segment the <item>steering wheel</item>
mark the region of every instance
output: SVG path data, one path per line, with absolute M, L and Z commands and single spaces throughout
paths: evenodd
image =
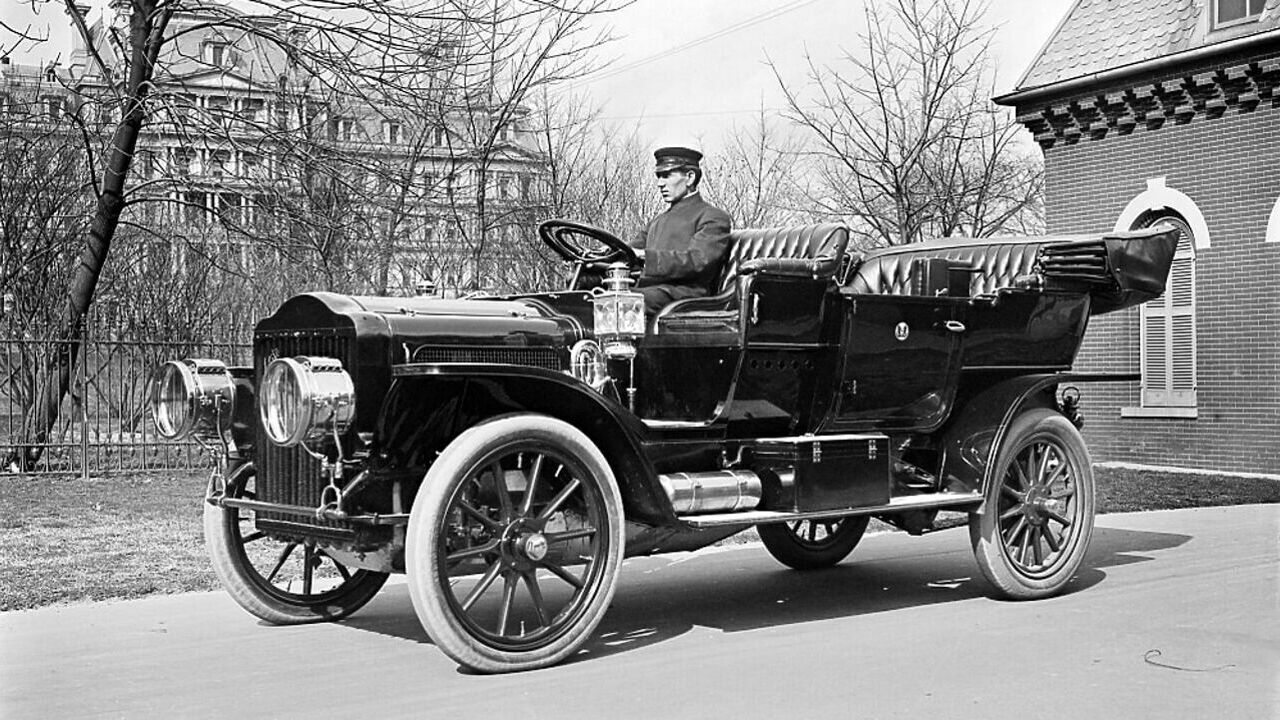
M 621 239 L 605 230 L 581 223 L 562 219 L 551 219 L 541 223 L 538 227 L 539 237 L 559 255 L 570 262 L 577 264 L 579 268 L 587 265 L 612 263 L 621 261 L 632 267 L 638 266 L 640 261 L 636 251 Z M 594 247 L 582 244 L 581 239 L 589 240 L 605 247 Z

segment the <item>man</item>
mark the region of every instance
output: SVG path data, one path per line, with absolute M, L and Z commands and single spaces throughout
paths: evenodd
M 634 246 L 644 260 L 644 267 L 636 289 L 645 296 L 646 314 L 652 315 L 671 302 L 684 298 L 707 296 L 724 265 L 729 251 L 731 220 L 728 214 L 706 202 L 697 190 L 703 173 L 700 167 L 701 152 L 683 147 L 665 147 L 655 151 L 657 184 L 664 200 L 670 204 L 668 209 L 650 221 Z

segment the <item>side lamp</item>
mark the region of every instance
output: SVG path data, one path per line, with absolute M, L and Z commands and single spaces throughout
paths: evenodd
M 624 263 L 614 263 L 607 268 L 601 289 L 594 291 L 593 303 L 594 315 L 594 332 L 606 356 L 612 359 L 633 359 L 636 354 L 635 341 L 645 335 L 644 295 L 630 289 L 634 281 L 630 276 L 630 268 Z

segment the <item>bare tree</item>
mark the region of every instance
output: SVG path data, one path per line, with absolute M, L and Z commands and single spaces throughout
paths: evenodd
M 1015 146 L 1016 125 L 1009 113 L 993 107 L 989 51 L 991 31 L 983 26 L 985 6 L 977 0 L 896 0 L 887 7 L 868 3 L 862 53 L 847 53 L 838 66 L 820 67 L 810 59 L 807 91 L 793 90 L 774 65 L 775 74 L 788 102 L 790 119 L 807 131 L 814 175 L 808 191 L 812 202 L 824 213 L 848 217 L 866 245 L 890 245 L 957 233 L 979 236 L 1034 226 L 1040 188 L 1040 169 L 1035 157 Z
M 381 167 L 341 144 L 342 120 L 331 112 L 342 103 L 412 110 L 408 98 L 423 98 L 475 145 L 452 148 L 475 168 L 474 207 L 480 233 L 469 235 L 472 258 L 483 257 L 493 223 L 487 207 L 488 171 L 531 89 L 572 76 L 594 41 L 578 41 L 591 15 L 614 7 L 611 0 L 551 4 L 535 0 L 476 1 L 446 0 L 365 3 L 354 0 L 246 0 L 233 6 L 207 0 L 129 0 L 109 5 L 111 12 L 96 22 L 75 0 L 33 0 L 37 6 L 63 6 L 76 32 L 80 69 L 67 82 L 89 179 L 91 211 L 78 261 L 73 264 L 55 334 L 72 339 L 69 351 L 50 356 L 24 432 L 30 447 L 8 460 L 29 467 L 55 423 L 81 348 L 77 339 L 112 255 L 118 232 L 144 204 L 164 203 L 170 220 L 193 222 L 215 217 L 228 232 L 248 239 L 272 237 L 277 263 L 318 270 L 308 278 L 327 288 L 349 287 L 355 280 L 353 254 L 380 236 L 375 230 L 395 206 L 371 213 L 357 212 L 360 199 L 386 186 L 373 178 Z M 258 94 L 276 89 L 281 97 L 269 106 L 247 101 L 215 106 L 190 90 L 212 78 Z M 178 136 L 183 142 L 165 157 L 149 158 L 144 130 Z M 265 175 L 227 191 L 231 171 L 250 178 L 257 173 L 237 167 L 249 155 L 264 160 Z M 216 178 L 208 187 L 191 182 L 196 174 Z M 352 157 L 370 166 L 365 173 L 352 170 Z M 385 239 L 400 236 L 384 222 Z M 256 135 L 229 129 L 256 126 Z M 293 263 L 309 256 L 319 262 Z
M 728 212 L 737 227 L 764 227 L 806 222 L 816 219 L 814 212 L 805 201 L 800 183 L 802 178 L 803 144 L 791 128 L 778 126 L 782 123 L 771 121 L 763 108 L 747 127 L 734 126 L 725 136 L 725 145 L 710 161 L 708 171 L 708 179 L 718 206 Z
M 431 108 L 452 149 L 450 206 L 454 238 L 464 251 L 470 283 L 478 287 L 504 263 L 497 250 L 496 239 L 512 240 L 529 219 L 528 206 L 532 188 L 529 179 L 513 176 L 507 161 L 518 158 L 522 151 L 517 139 L 528 135 L 531 105 L 543 90 L 591 73 L 593 52 L 611 38 L 608 31 L 590 20 L 602 14 L 612 12 L 629 3 L 618 0 L 572 0 L 551 4 L 536 0 L 476 0 L 471 7 L 473 16 L 482 21 L 468 25 L 455 39 L 465 62 L 456 63 L 446 82 L 452 91 Z

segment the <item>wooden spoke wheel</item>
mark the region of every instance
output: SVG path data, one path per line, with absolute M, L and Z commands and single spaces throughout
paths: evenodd
M 1015 600 L 1043 597 L 1060 592 L 1076 573 L 1084 557 L 1094 527 L 1095 493 L 1090 457 L 1078 430 L 1060 414 L 1042 408 L 1024 412 L 1012 424 L 997 455 L 992 484 L 987 488 L 981 512 L 970 517 L 970 534 L 977 561 L 985 577 L 1004 595 Z
M 848 556 L 860 541 L 869 523 L 868 515 L 837 518 L 810 519 L 758 526 L 758 531 L 765 547 L 775 559 L 790 567 L 802 570 L 828 567 L 838 563 Z
M 215 573 L 234 600 L 253 615 L 273 624 L 293 624 L 340 619 L 358 610 L 376 595 L 389 576 L 384 573 L 345 567 L 313 543 L 277 539 L 255 528 L 255 512 L 236 508 L 224 508 L 206 504 L 203 520 L 206 545 Z M 251 462 L 233 469 L 227 479 L 227 497 L 255 499 L 256 471 Z
M 612 597 L 624 550 L 622 506 L 614 477 L 602 454 L 582 432 L 564 422 L 541 415 L 511 415 L 487 421 L 467 430 L 444 450 L 428 472 L 412 508 L 406 551 L 411 596 L 417 615 L 436 644 L 460 664 L 485 673 L 524 670 L 554 664 L 574 653 L 590 636 L 602 618 Z

